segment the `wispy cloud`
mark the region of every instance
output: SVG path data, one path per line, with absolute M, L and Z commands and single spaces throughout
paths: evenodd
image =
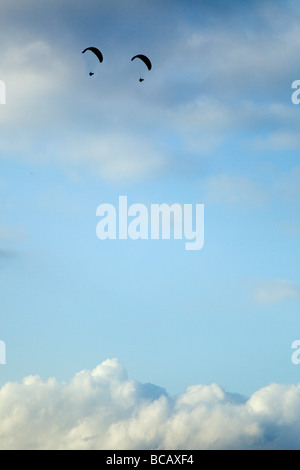
M 26 234 L 24 230 L 20 229 L 13 229 L 9 227 L 5 226 L 0 226 L 0 243 L 4 244 L 19 243 L 24 241 L 26 237 Z
M 12 249 L 0 248 L 0 270 L 8 264 L 6 263 L 11 263 L 13 260 L 19 256 L 19 252 L 16 250 Z
M 293 299 L 300 299 L 300 285 L 288 280 L 274 279 L 276 280 L 262 280 L 258 282 L 255 289 L 254 296 L 255 301 L 261 304 L 274 304 L 279 302 L 288 300 Z
M 250 178 L 243 176 L 231 175 L 223 173 L 208 178 L 204 183 L 204 197 L 206 202 L 213 203 L 219 203 L 231 205 L 235 205 L 249 209 L 249 206 L 259 206 L 267 200 L 267 193 L 263 186 L 250 180 Z
M 275 183 L 274 188 L 274 192 L 281 195 L 282 199 L 290 204 L 294 204 L 299 205 L 300 199 L 300 166 L 296 166 L 290 171 L 283 174 Z M 295 221 L 297 222 L 297 217 Z
M 1 249 L 0 247 L 0 260 L 3 259 L 8 259 L 14 257 L 16 254 L 16 252 L 12 250 L 6 249 Z

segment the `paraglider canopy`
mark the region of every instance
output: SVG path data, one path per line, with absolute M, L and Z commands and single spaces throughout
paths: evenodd
M 132 61 L 137 58 L 138 58 L 144 62 L 148 69 L 149 70 L 151 70 L 152 66 L 150 59 L 146 56 L 142 54 L 139 54 L 137 55 L 133 57 L 132 57 L 131 61 Z
M 84 53 L 87 51 L 90 51 L 94 53 L 98 58 L 101 64 L 103 60 L 103 56 L 100 50 L 95 47 L 89 47 L 87 48 L 81 52 Z

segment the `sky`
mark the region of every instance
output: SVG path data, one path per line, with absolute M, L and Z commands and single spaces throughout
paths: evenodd
M 0 364 L 0 448 L 98 448 L 105 449 L 300 448 L 300 366 L 292 362 L 293 342 L 300 338 L 299 304 L 300 300 L 299 253 L 300 217 L 299 106 L 292 103 L 292 82 L 299 80 L 300 8 L 296 1 L 146 0 L 59 0 L 0 0 L 0 79 L 6 84 L 6 104 L 0 104 L 0 339 L 6 346 L 6 364 Z M 128 204 L 204 204 L 204 247 L 199 251 L 187 251 L 184 240 L 100 240 L 96 234 L 98 205 L 111 204 L 118 208 L 119 196 L 127 196 Z M 101 64 L 82 50 L 90 46 L 98 47 L 104 56 Z M 149 72 L 142 62 L 130 60 L 137 53 L 150 57 L 153 67 Z

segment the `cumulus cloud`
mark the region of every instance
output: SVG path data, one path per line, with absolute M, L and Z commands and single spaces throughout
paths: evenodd
M 165 390 L 152 384 L 144 384 L 128 378 L 124 369 L 117 359 L 108 359 L 91 371 L 85 370 L 79 372 L 69 383 L 59 383 L 54 378 L 44 381 L 38 376 L 28 376 L 20 383 L 7 383 L 0 389 L 0 449 L 135 449 L 139 450 L 148 449 L 279 449 L 300 448 L 300 385 L 289 385 L 271 384 L 259 390 L 247 399 L 237 394 L 229 394 L 216 384 L 191 386 L 183 393 L 177 396 L 169 397 Z

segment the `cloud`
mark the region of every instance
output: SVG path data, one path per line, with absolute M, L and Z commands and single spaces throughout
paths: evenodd
M 276 193 L 281 195 L 282 198 L 288 202 L 294 204 L 299 205 L 300 195 L 300 166 L 295 166 L 297 167 L 292 168 L 289 172 L 285 173 L 275 182 L 274 189 Z
M 66 60 L 66 52 L 56 40 L 52 42 L 42 39 L 25 38 L 22 44 L 9 44 L 3 58 L 7 87 L 7 103 L 0 118 L 1 127 L 6 131 L 0 145 L 1 157 L 6 159 L 8 155 L 19 160 L 48 164 L 52 163 L 69 168 L 80 166 L 90 169 L 94 174 L 108 180 L 125 179 L 131 180 L 140 179 L 153 174 L 160 173 L 167 163 L 168 158 L 163 152 L 165 146 L 155 142 L 148 130 L 148 125 L 153 128 L 154 115 L 153 110 L 149 113 L 143 105 L 144 95 L 136 96 L 138 83 L 136 79 L 130 84 L 123 73 L 122 80 L 123 86 L 105 71 L 101 75 L 101 84 L 97 75 L 93 84 L 89 82 L 90 78 L 84 75 L 84 63 L 76 50 L 69 53 Z M 14 139 L 17 130 L 19 139 Z M 141 125 L 141 115 L 144 121 Z
M 288 300 L 293 299 L 300 299 L 300 286 L 293 282 L 288 280 L 274 279 L 276 280 L 262 280 L 258 282 L 255 291 L 254 295 L 255 301 L 261 304 L 274 304 L 279 302 Z
M 13 229 L 7 226 L 0 226 L 0 243 L 19 243 L 24 241 L 26 237 L 26 234 L 24 230 L 20 229 Z
M 20 252 L 14 249 L 2 248 L 0 246 L 0 270 L 2 270 L 8 263 L 12 263 L 14 260 L 19 258 L 20 256 Z
M 299 152 L 300 146 L 300 139 L 298 135 L 292 132 L 287 131 L 273 133 L 270 133 L 267 137 L 263 138 L 259 138 L 253 141 L 253 149 L 265 151 L 280 152 L 284 150 L 289 151 L 298 150 Z
M 113 134 L 109 133 L 104 133 L 98 137 L 92 136 L 86 139 L 85 145 L 82 141 L 78 149 L 71 144 L 65 153 L 65 159 L 69 158 L 74 164 L 86 166 L 103 178 L 111 181 L 124 179 L 129 180 L 136 180 L 150 176 L 162 172 L 168 164 L 168 160 L 161 150 L 157 150 L 155 146 L 148 138 L 136 138 L 132 135 L 125 135 L 122 131 Z
M 6 249 L 1 249 L 0 247 L 0 260 L 2 259 L 6 260 L 4 259 L 9 259 L 15 256 L 16 256 L 16 252 L 12 250 Z
M 26 234 L 24 230 L 20 229 L 14 229 L 7 226 L 0 226 L 0 269 L 8 262 L 10 262 L 20 257 L 21 253 L 19 249 L 19 245 L 26 239 Z
M 239 206 L 249 208 L 249 206 L 254 206 L 256 207 L 262 204 L 267 198 L 266 192 L 263 187 L 244 176 L 237 176 L 229 175 L 224 173 L 209 177 L 204 183 L 204 199 L 210 203 L 219 203 Z
M 246 148 L 287 150 L 299 148 L 296 107 L 290 104 L 290 82 L 295 79 L 297 70 L 294 58 L 298 55 L 300 31 L 291 2 L 283 8 L 267 2 L 253 2 L 249 21 L 243 6 L 226 8 L 201 7 L 195 2 L 190 11 L 202 12 L 196 25 L 181 9 L 180 2 L 147 6 L 147 2 L 128 2 L 133 8 L 127 9 L 123 2 L 117 2 L 113 9 L 108 1 L 103 1 L 96 7 L 94 2 L 88 2 L 88 7 L 83 7 L 66 0 L 62 2 L 43 2 L 43 7 L 37 7 L 36 2 L 26 1 L 26 10 L 14 1 L 4 7 L 5 22 L 1 23 L 4 40 L 1 46 L 1 67 L 7 87 L 7 105 L 3 107 L 0 119 L 3 135 L 0 145 L 2 156 L 70 167 L 79 165 L 89 168 L 104 179 L 141 179 L 147 175 L 171 171 L 170 163 L 179 174 L 182 169 L 180 161 L 195 157 L 199 160 L 206 155 L 216 156 L 223 149 L 228 137 L 237 135 Z M 103 45 L 106 58 L 100 73 L 91 80 L 86 75 L 81 51 L 86 44 L 87 28 L 90 36 Z M 141 87 L 129 59 L 135 52 L 136 36 L 143 49 L 148 50 L 154 65 Z M 173 159 L 168 158 L 171 151 L 176 155 Z M 195 173 L 195 165 L 187 165 Z M 77 29 L 79 17 L 81 29 Z M 57 21 L 46 21 L 54 17 Z
M 91 371 L 85 370 L 80 372 L 68 383 L 59 383 L 54 378 L 44 381 L 38 376 L 29 376 L 23 379 L 22 383 L 7 383 L 0 389 L 0 449 L 9 449 L 175 449 L 300 449 L 300 385 L 282 385 L 273 383 L 257 391 L 248 399 L 236 394 L 226 393 L 218 384 L 189 386 L 184 393 L 177 396 L 169 397 L 165 390 L 152 384 L 144 384 L 128 378 L 126 372 L 117 359 L 108 359 Z
M 22 44 L 15 42 L 9 43 L 3 53 L 2 66 L 5 71 L 3 78 L 6 84 L 7 103 L 1 114 L 1 125 L 10 126 L 17 126 L 17 131 L 22 131 L 24 128 L 34 130 L 34 126 L 40 128 L 44 124 L 48 125 L 53 118 L 53 112 L 59 109 L 63 110 L 62 101 L 63 94 L 67 91 L 67 85 L 70 79 L 71 68 L 71 64 L 67 64 L 59 48 L 41 38 L 23 38 Z M 59 98 L 61 101 L 59 107 L 57 101 Z

